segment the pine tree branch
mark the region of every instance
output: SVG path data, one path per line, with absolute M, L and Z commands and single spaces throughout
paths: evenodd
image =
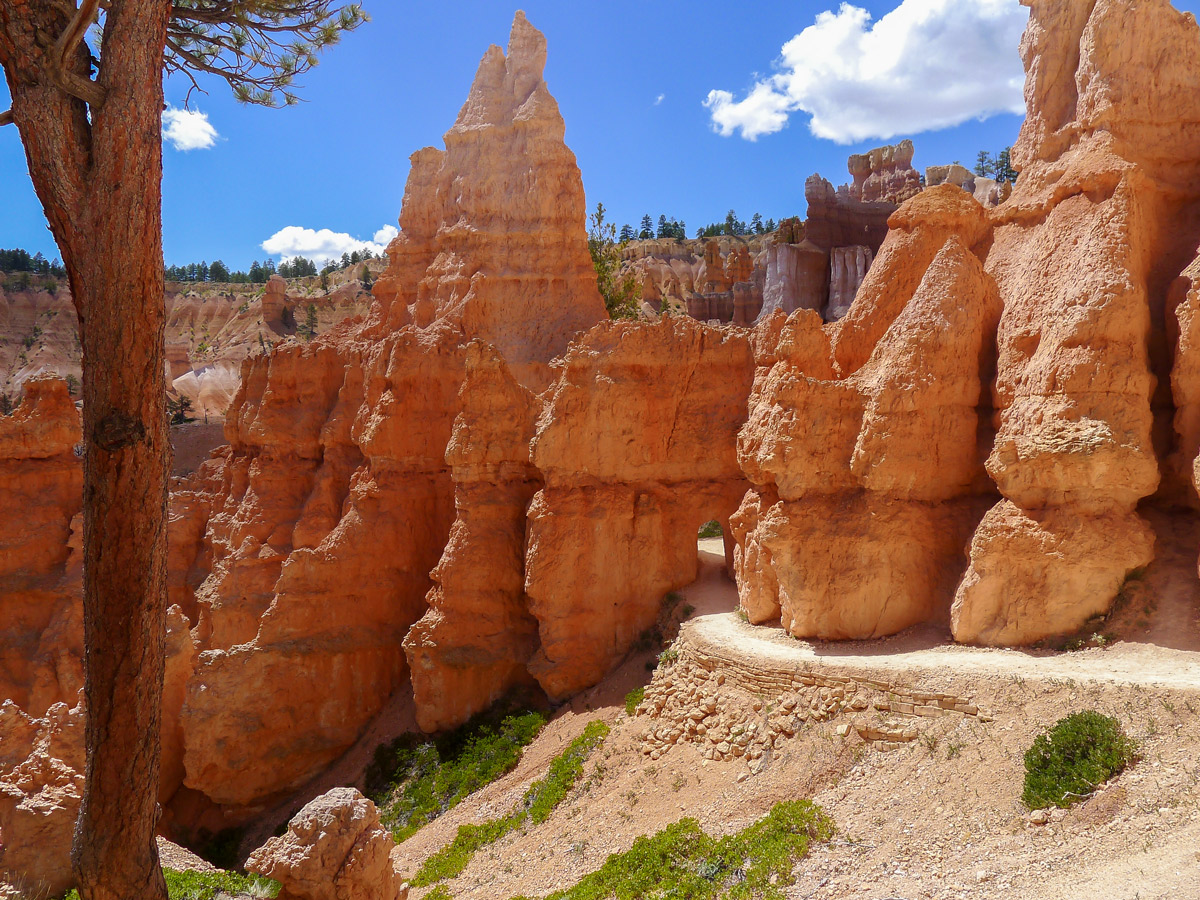
M 95 20 L 101 0 L 83 0 L 67 28 L 56 42 L 50 68 L 53 80 L 64 91 L 96 108 L 104 104 L 105 90 L 101 85 L 70 70 L 71 57 L 82 42 L 87 30 Z
M 4 112 L 0 113 L 0 126 L 10 124 L 14 124 L 14 117 L 11 109 Z

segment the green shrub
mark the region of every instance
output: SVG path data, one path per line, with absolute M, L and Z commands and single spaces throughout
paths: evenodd
M 546 716 L 537 712 L 525 712 L 504 717 L 497 725 L 485 715 L 434 741 L 421 741 L 413 735 L 406 735 L 390 746 L 377 751 L 375 761 L 367 775 L 368 793 L 380 808 L 382 822 L 392 833 L 395 841 L 403 841 L 422 827 L 458 804 L 461 800 L 515 768 L 523 750 L 545 726 Z
M 244 875 L 233 872 L 178 872 L 164 868 L 163 873 L 171 900 L 215 900 L 218 894 L 239 895 L 249 895 L 256 898 L 274 898 L 280 893 L 281 883 L 256 875 Z M 79 894 L 75 889 L 65 895 L 64 900 L 79 900 Z
M 1050 730 L 1036 738 L 1024 758 L 1026 773 L 1022 800 L 1029 809 L 1037 809 L 1052 805 L 1064 808 L 1091 793 L 1101 784 L 1120 772 L 1137 758 L 1137 744 L 1123 732 L 1118 720 L 1093 711 L 1085 711 L 1072 714 L 1058 721 Z
M 718 898 L 767 898 L 783 900 L 783 888 L 794 883 L 793 866 L 807 855 L 811 841 L 826 841 L 834 835 L 834 824 L 819 807 L 806 800 L 778 802 L 764 818 L 738 833 L 716 840 L 702 831 L 694 818 L 686 818 L 649 837 L 638 837 L 627 852 L 610 856 L 603 866 L 570 888 L 550 894 L 547 900 L 628 900 L 645 897 L 677 897 L 692 900 L 714 900 Z
M 698 538 L 703 539 L 723 537 L 723 530 L 718 520 L 711 520 L 703 525 L 698 532 Z
M 636 709 L 644 699 L 645 693 L 645 686 L 639 686 L 625 695 L 625 708 L 628 716 L 634 716 Z
M 418 871 L 412 882 L 413 886 L 424 887 L 461 874 L 477 850 L 499 840 L 507 834 L 528 822 L 539 824 L 545 821 L 553 810 L 567 795 L 582 775 L 584 762 L 609 733 L 610 729 L 603 721 L 595 720 L 587 724 L 581 735 L 574 739 L 551 763 L 546 777 L 535 781 L 527 790 L 522 799 L 507 816 L 477 825 L 469 824 L 460 826 L 454 840 L 428 858 Z

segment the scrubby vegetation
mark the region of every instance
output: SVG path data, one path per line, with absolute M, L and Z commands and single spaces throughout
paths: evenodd
M 1137 758 L 1137 743 L 1126 735 L 1117 720 L 1094 711 L 1086 711 L 1072 714 L 1058 721 L 1050 730 L 1036 738 L 1024 758 L 1026 773 L 1022 800 L 1031 810 L 1053 805 L 1064 808 L 1094 792 L 1101 784 L 1122 771 Z
M 478 717 L 462 727 L 435 740 L 423 740 L 413 735 L 405 735 L 389 746 L 380 748 L 367 775 L 367 791 L 380 809 L 382 822 L 397 841 L 403 841 L 429 822 L 448 811 L 466 797 L 512 770 L 517 764 L 523 750 L 538 734 L 547 721 L 543 713 L 524 712 L 503 717 L 497 724 L 494 716 Z
M 639 686 L 625 695 L 625 707 L 627 714 L 632 717 L 635 713 L 637 707 L 641 704 L 644 699 L 645 693 L 645 686 Z
M 178 872 L 164 868 L 163 873 L 171 900 L 215 900 L 219 895 L 234 896 L 249 896 L 255 898 L 274 898 L 279 894 L 281 886 L 278 882 L 256 875 L 244 875 L 233 872 Z M 78 892 L 72 889 L 63 900 L 80 900 Z
M 476 825 L 468 824 L 460 826 L 454 840 L 427 859 L 411 882 L 420 888 L 459 875 L 477 851 L 527 823 L 536 825 L 544 822 L 571 790 L 582 775 L 584 763 L 588 757 L 603 741 L 611 729 L 602 721 L 596 719 L 587 725 L 581 735 L 573 740 L 562 753 L 551 762 L 547 775 L 533 783 L 520 801 L 508 815 Z
M 832 822 L 819 807 L 807 800 L 779 802 L 764 819 L 733 835 L 715 840 L 703 832 L 694 818 L 686 818 L 649 837 L 638 838 L 627 852 L 610 856 L 604 865 L 569 889 L 553 893 L 545 900 L 632 900 L 644 897 L 678 897 L 693 900 L 759 898 L 783 899 L 785 887 L 794 883 L 793 866 L 807 855 L 811 841 L 829 841 L 835 830 Z
M 723 537 L 723 531 L 719 520 L 712 520 L 702 525 L 698 532 L 698 538 L 703 539 Z
M 598 203 L 595 210 L 588 218 L 588 243 L 589 251 L 597 277 L 597 285 L 611 319 L 635 319 L 638 315 L 638 286 L 633 276 L 629 274 L 622 275 L 622 259 L 620 246 L 617 241 L 615 226 L 606 220 L 606 211 L 602 203 Z

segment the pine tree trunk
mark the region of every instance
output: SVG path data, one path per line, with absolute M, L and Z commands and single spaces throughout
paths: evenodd
M 159 771 L 161 698 L 164 668 L 165 532 L 169 454 L 165 414 L 163 349 L 164 299 L 161 221 L 163 54 L 172 0 L 126 0 L 110 5 L 99 82 L 105 93 L 102 105 L 90 108 L 54 85 L 50 50 L 55 36 L 63 33 L 75 4 L 44 0 L 0 3 L 0 55 L 34 186 L 64 258 L 79 319 L 83 350 L 84 444 L 84 601 L 87 765 L 84 796 L 73 851 L 74 871 L 83 900 L 167 900 L 155 844 Z M 81 47 L 71 60 L 71 71 L 84 78 L 89 71 L 87 51 Z
M 166 896 L 154 843 L 159 775 L 161 702 L 164 662 L 166 518 L 168 445 L 164 404 L 162 347 L 164 318 L 161 263 L 144 264 L 155 255 L 140 243 L 90 266 L 76 297 L 82 310 L 93 310 L 83 331 L 83 392 L 85 417 L 84 606 L 87 730 L 86 786 L 74 847 L 75 874 L 84 900 L 119 900 Z M 139 208 L 137 218 L 158 220 L 158 215 Z

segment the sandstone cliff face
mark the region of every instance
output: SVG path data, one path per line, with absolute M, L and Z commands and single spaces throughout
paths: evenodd
M 726 521 L 746 489 L 735 455 L 735 436 L 742 420 L 754 368 L 748 339 L 738 334 L 673 316 L 656 325 L 622 324 L 595 329 L 569 350 L 537 426 L 532 458 L 545 481 L 529 511 L 525 590 L 538 625 L 540 647 L 529 667 L 549 696 L 561 699 L 596 681 L 655 620 L 664 594 L 696 578 L 695 534 L 701 523 L 714 518 Z
M 80 418 L 63 381 L 45 378 L 27 382 L 24 403 L 9 417 L 0 417 L 0 476 L 5 488 L 0 494 L 0 631 L 6 636 L 0 649 L 0 699 L 11 700 L 26 712 L 39 717 L 54 703 L 72 702 L 82 683 L 81 555 L 82 462 L 73 451 L 82 438 Z
M 225 427 L 230 449 L 188 481 L 179 523 L 202 537 L 182 554 L 211 569 L 197 591 L 199 656 L 182 711 L 185 786 L 225 809 L 238 811 L 294 790 L 349 748 L 396 690 L 409 690 L 404 636 L 430 610 L 425 599 L 439 578 L 432 601 L 450 627 L 473 621 L 472 605 L 496 599 L 474 595 L 454 552 L 488 513 L 486 471 L 474 463 L 470 428 L 488 425 L 470 418 L 481 400 L 463 392 L 469 340 L 486 340 L 513 375 L 511 398 L 550 380 L 549 362 L 577 330 L 605 317 L 585 243 L 582 181 L 563 139 L 563 122 L 542 78 L 545 39 L 518 14 L 507 57 L 496 47 L 487 52 L 458 121 L 446 136 L 446 151 L 427 149 L 415 154 L 401 217 L 402 234 L 389 249 L 389 267 L 376 283 L 377 306 L 363 322 L 351 322 L 305 346 L 291 344 L 247 361 Z M 422 660 L 418 696 L 436 704 L 439 678 L 453 684 L 453 644 L 449 638 L 434 667 Z M 453 720 L 477 701 L 464 694 L 462 707 L 430 708 L 423 721 L 431 727 Z M 503 520 L 514 527 L 524 513 L 514 494 L 510 505 L 520 512 Z M 513 671 L 521 654 L 497 651 Z M 493 687 L 464 672 L 467 687 Z M 456 415 L 468 416 L 454 443 Z M 421 630 L 409 644 L 418 660 Z
M 513 25 L 508 57 L 495 45 L 487 51 L 455 125 L 445 135 L 446 151 L 427 148 L 413 155 L 401 220 L 401 233 L 387 249 L 392 265 L 376 284 L 375 295 L 382 300 L 392 327 L 411 323 L 424 328 L 437 319 L 454 319 L 461 327 L 464 340 L 483 339 L 498 349 L 522 384 L 540 391 L 550 382 L 549 360 L 563 352 L 571 335 L 607 318 L 584 234 L 585 202 L 576 159 L 564 142 L 565 125 L 543 79 L 546 39 L 518 13 Z M 481 141 L 487 145 L 487 158 L 480 158 Z
M 404 638 L 420 727 L 430 732 L 457 726 L 516 688 L 532 682 L 526 666 L 537 647 L 538 621 L 531 616 L 524 588 L 525 521 L 527 508 L 543 481 L 530 461 L 530 443 L 541 404 L 513 378 L 502 358 L 488 345 L 476 340 L 467 346 L 465 376 L 459 395 L 460 409 L 445 456 L 454 480 L 456 517 L 440 561 L 430 575 L 435 583 L 427 598 L 429 609 Z
M 312 305 L 320 334 L 346 319 L 365 313 L 371 298 L 349 271 L 332 273 L 328 292 L 321 289 L 317 278 L 296 279 L 291 285 L 275 276 L 284 293 L 258 297 L 260 287 L 251 284 L 167 283 L 165 345 L 167 360 L 165 379 L 171 394 L 191 400 L 191 415 L 220 423 L 238 387 L 241 361 L 251 354 L 261 352 L 297 333 L 297 321 L 306 322 L 308 306 Z M 76 313 L 66 281 L 51 288 L 33 283 L 26 291 L 0 291 L 0 394 L 19 398 L 29 381 L 43 374 L 75 379 L 76 394 L 81 376 L 81 351 Z M 365 265 L 378 270 L 383 261 L 373 260 Z
M 490 50 L 444 150 L 417 153 L 393 254 L 374 308 L 306 344 L 286 343 L 244 361 L 225 429 L 230 445 L 173 490 L 163 781 L 164 828 L 234 823 L 302 785 L 351 746 L 394 693 L 413 690 L 422 728 L 452 727 L 514 687 L 536 684 L 556 700 L 597 682 L 655 619 L 663 594 L 695 578 L 697 525 L 722 520 L 746 614 L 802 637 L 867 638 L 947 617 L 959 641 L 1013 645 L 1074 629 L 1107 608 L 1128 572 L 1153 558 L 1153 537 L 1136 510 L 1146 496 L 1189 502 L 1198 455 L 1196 246 L 1200 246 L 1200 121 L 1196 24 L 1161 0 L 1035 0 L 1025 47 L 1031 113 L 1015 155 L 1024 172 L 1013 198 L 990 213 L 952 181 L 917 194 L 889 215 L 885 240 L 872 244 L 877 207 L 838 196 L 770 243 L 659 248 L 681 284 L 716 286 L 734 321 L 745 323 L 760 272 L 772 306 L 755 328 L 716 328 L 671 315 L 656 323 L 602 323 L 583 238 L 582 185 L 542 78 L 543 39 L 518 15 L 508 56 Z M 5 875 L 62 871 L 82 772 L 78 596 L 79 420 L 64 385 L 30 381 L 22 409 L 0 421 L 0 465 L 11 488 L 0 501 L 0 627 L 13 638 L 0 655 L 0 842 Z M 844 317 L 827 324 L 799 283 L 845 247 L 879 248 Z
M 1153 537 L 1134 507 L 1159 486 L 1160 472 L 1152 437 L 1155 382 L 1166 375 L 1165 351 L 1156 363 L 1148 351 L 1165 345 L 1163 313 L 1168 286 L 1193 253 L 1197 232 L 1192 206 L 1200 192 L 1200 126 L 1196 125 L 1197 24 L 1165 3 L 1093 2 L 1050 3 L 1031 0 L 1031 23 L 1022 42 L 1029 113 L 1013 155 L 1022 174 L 1010 200 L 994 215 L 995 237 L 987 262 L 1006 304 L 998 335 L 997 405 L 1000 429 L 986 467 L 1008 502 L 990 512 L 971 546 L 972 565 L 955 601 L 954 628 L 958 640 L 999 644 L 1028 641 L 1080 627 L 1092 615 L 1107 609 L 1127 573 L 1153 559 Z M 1101 546 L 1106 552 L 1089 557 L 1087 548 Z
M 28 716 L 7 699 L 0 707 L 0 887 L 6 882 L 20 886 L 35 885 L 49 896 L 60 896 L 72 886 L 70 852 L 84 781 L 84 721 L 82 702 L 70 709 L 66 703 L 55 703 L 40 719 Z
M 779 619 L 794 636 L 833 639 L 879 637 L 932 618 L 947 608 L 961 567 L 954 564 L 973 522 L 971 497 L 980 485 L 977 408 L 987 372 L 987 346 L 1000 310 L 999 297 L 979 258 L 954 234 L 937 248 L 918 285 L 906 299 L 904 282 L 888 282 L 872 308 L 876 327 L 885 329 L 864 365 L 845 378 L 838 378 L 834 344 L 814 313 L 801 313 L 760 326 L 756 377 L 747 422 L 739 437 L 739 459 L 753 485 L 732 524 L 738 544 L 734 557 L 742 606 L 754 623 Z M 894 253 L 893 245 L 925 244 L 925 254 L 944 237 L 940 228 L 893 231 L 881 252 L 881 261 Z
M 869 203 L 883 201 L 898 205 L 918 194 L 922 188 L 919 174 L 911 165 L 916 151 L 911 140 L 905 140 L 896 145 L 886 145 L 872 150 L 865 154 L 852 155 L 847 163 L 854 182 L 847 186 L 847 192 L 853 199 Z

